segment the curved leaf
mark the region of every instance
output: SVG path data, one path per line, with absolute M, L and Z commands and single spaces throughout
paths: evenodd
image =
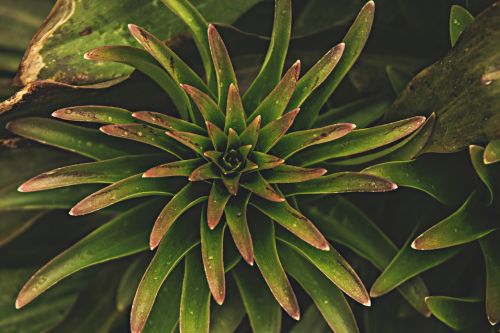
M 375 1 L 368 1 L 363 7 L 343 39 L 343 43 L 345 43 L 345 48 L 342 57 L 332 73 L 326 80 L 321 87 L 316 90 L 305 102 L 302 107 L 307 118 L 302 121 L 304 128 L 309 128 L 316 118 L 320 110 L 336 89 L 342 80 L 356 61 L 365 45 L 372 26 L 375 8 Z
M 171 227 L 165 236 L 164 240 L 160 245 L 142 278 L 133 301 L 131 316 L 131 328 L 132 332 L 140 332 L 145 325 L 161 286 L 172 272 L 179 261 L 193 248 L 200 242 L 198 227 L 192 224 L 198 222 L 198 214 L 187 214 Z M 203 278 L 203 273 L 200 274 Z
M 210 292 L 203 271 L 203 266 L 200 253 L 195 249 L 186 254 L 184 275 L 180 307 L 179 327 L 181 332 L 209 332 L 210 310 Z
M 161 200 L 152 200 L 134 208 L 118 216 L 95 230 L 64 252 L 60 254 L 35 273 L 23 287 L 16 301 L 16 307 L 20 308 L 29 303 L 49 288 L 64 278 L 84 268 L 104 262 L 133 254 L 148 249 L 148 235 L 150 226 L 143 222 L 153 217 L 160 207 Z
M 224 302 L 226 294 L 224 267 L 223 238 L 224 239 L 225 224 L 221 224 L 214 229 L 209 229 L 206 216 L 206 209 L 202 209 L 200 224 L 201 246 L 201 250 L 204 270 L 209 289 L 215 301 L 220 305 Z
M 452 214 L 429 229 L 416 238 L 411 245 L 412 248 L 419 250 L 432 250 L 445 248 L 467 243 L 483 237 L 488 234 L 498 229 L 498 224 L 494 217 L 489 214 L 484 208 L 481 201 L 481 195 L 479 191 L 474 191 L 460 208 Z
M 495 197 L 496 184 L 500 184 L 500 167 L 493 165 L 489 165 L 485 164 L 483 158 L 485 151 L 485 149 L 479 146 L 471 145 L 469 148 L 469 152 L 472 164 L 476 172 L 486 188 L 488 193 L 488 204 L 491 205 Z
M 173 197 L 162 210 L 156 220 L 150 235 L 150 248 L 152 249 L 156 248 L 170 228 L 179 217 L 182 214 L 190 208 L 195 205 L 206 199 L 208 192 L 207 185 L 200 182 L 189 183 L 175 193 Z
M 247 221 L 247 210 L 250 194 L 245 195 L 241 195 L 231 198 L 225 207 L 224 211 L 226 220 L 234 242 L 244 260 L 250 265 L 252 266 L 254 261 L 254 255 L 253 244 Z
M 116 309 L 121 312 L 125 311 L 132 303 L 136 290 L 141 279 L 149 263 L 150 257 L 146 255 L 141 255 L 133 260 L 128 266 L 121 277 L 119 281 L 116 293 L 115 301 Z
M 491 164 L 496 163 L 500 161 L 500 139 L 496 139 L 491 141 L 490 141 L 486 147 L 483 158 L 485 164 Z
M 168 156 L 156 154 L 151 154 L 147 155 L 126 156 L 95 162 L 77 164 L 63 167 L 48 171 L 32 178 L 22 184 L 18 189 L 21 192 L 32 192 L 74 185 L 98 183 L 110 184 L 136 174 L 146 169 L 163 161 L 170 159 Z
M 309 166 L 329 159 L 345 157 L 369 151 L 394 142 L 410 134 L 419 128 L 425 121 L 425 117 L 414 117 L 408 119 L 364 129 L 356 130 L 352 131 L 349 135 L 331 142 L 316 146 L 311 147 L 292 156 L 288 161 L 291 164 L 305 166 Z
M 133 149 L 133 146 L 124 144 L 122 140 L 107 137 L 95 130 L 45 118 L 29 117 L 19 119 L 9 122 L 6 126 L 7 129 L 15 134 L 49 145 L 73 152 L 97 160 L 108 159 L 125 155 L 129 155 L 134 152 L 138 152 L 137 148 Z
M 279 141 L 292 125 L 293 122 L 300 110 L 297 108 L 272 121 L 261 129 L 259 135 L 256 147 L 260 152 L 266 153 Z
M 383 192 L 397 190 L 397 185 L 390 181 L 380 177 L 354 172 L 340 172 L 310 180 L 305 182 L 282 185 L 281 188 L 285 191 L 287 196 L 290 196 L 302 194 L 327 194 L 336 193 L 359 192 Z
M 147 170 L 143 173 L 142 178 L 158 178 L 165 177 L 184 176 L 189 177 L 196 168 L 204 162 L 204 160 L 200 158 L 190 159 L 178 161 L 171 162 L 164 164 L 158 165 Z
M 154 195 L 171 196 L 178 191 L 184 182 L 176 178 L 154 179 L 146 178 L 142 178 L 142 174 L 138 174 L 124 179 L 101 189 L 84 198 L 71 208 L 70 215 L 77 216 L 88 214 L 117 203 L 126 200 L 134 198 Z
M 141 111 L 132 113 L 132 117 L 148 123 L 153 125 L 161 127 L 170 131 L 180 131 L 191 132 L 197 134 L 205 134 L 206 132 L 204 129 L 193 123 L 180 119 L 176 117 L 169 116 L 158 112 L 144 111 Z
M 292 7 L 291 0 L 277 0 L 275 3 L 273 29 L 269 46 L 263 63 L 260 67 L 260 71 L 255 79 L 247 90 L 243 97 L 243 103 L 246 110 L 254 110 L 259 105 L 266 95 L 268 95 L 280 80 L 287 52 L 291 33 L 292 15 Z
M 210 122 L 223 129 L 225 122 L 225 118 L 224 113 L 210 96 L 196 88 L 192 86 L 185 84 L 181 84 L 182 89 L 189 95 L 198 108 L 203 117 L 206 122 Z
M 268 287 L 261 276 L 255 268 L 251 268 L 245 265 L 240 265 L 233 271 L 233 275 L 242 298 L 245 309 L 249 319 L 251 328 L 255 332 L 262 332 L 277 333 L 281 332 L 281 310 L 279 305 L 273 297 Z
M 359 255 L 372 263 L 377 269 L 382 270 L 388 265 L 397 252 L 397 248 L 393 242 L 362 212 L 355 206 L 345 199 L 337 196 L 328 199 L 323 206 L 332 208 L 325 210 L 321 210 L 316 206 L 309 207 L 306 211 L 308 216 L 310 216 L 326 235 L 330 239 L 348 247 Z M 402 295 L 414 308 L 425 316 L 429 316 L 430 313 L 424 301 L 425 297 L 429 295 L 424 281 L 417 277 L 409 280 L 400 286 L 398 290 Z
M 453 47 L 462 33 L 465 29 L 467 25 L 471 23 L 475 18 L 464 8 L 458 5 L 453 5 L 451 8 L 449 24 L 451 45 Z
M 381 274 L 372 285 L 370 292 L 370 297 L 379 297 L 391 291 L 413 277 L 445 262 L 459 253 L 463 249 L 459 247 L 450 249 L 446 249 L 438 251 L 416 251 L 410 246 L 418 226 L 413 234 L 411 234 L 407 241 L 385 268 Z
M 278 223 L 301 239 L 314 247 L 327 252 L 330 249 L 327 241 L 321 233 L 308 218 L 303 215 L 292 207 L 286 201 L 281 203 L 273 202 L 258 198 L 252 198 L 251 204 L 263 213 Z
M 263 218 L 256 218 L 252 223 L 252 234 L 254 242 L 254 254 L 257 265 L 263 277 L 275 298 L 281 306 L 294 320 L 300 320 L 300 312 L 299 305 L 294 292 L 286 275 L 283 268 L 277 252 L 274 226 L 271 220 Z
M 273 147 L 272 152 L 278 156 L 286 159 L 297 152 L 310 146 L 316 145 L 332 141 L 340 138 L 348 134 L 356 127 L 354 124 L 345 123 L 341 123 L 318 128 L 301 131 L 297 131 L 286 135 Z
M 260 115 L 263 126 L 267 125 L 270 122 L 280 117 L 285 111 L 288 105 L 290 99 L 296 87 L 300 72 L 301 65 L 300 61 L 296 61 L 285 74 L 274 88 L 255 109 L 248 118 L 247 121 L 252 121 Z
M 234 84 L 230 84 L 228 93 L 227 98 L 225 120 L 224 131 L 227 133 L 230 127 L 238 133 L 242 133 L 246 128 L 246 123 L 245 114 L 238 89 Z
M 84 105 L 82 106 L 73 106 L 60 109 L 53 112 L 52 116 L 59 119 L 70 121 L 76 121 L 97 123 L 110 124 L 125 124 L 138 122 L 132 116 L 132 112 L 122 108 L 108 106 L 88 105 Z
M 269 170 L 266 170 L 262 173 L 265 179 L 270 183 L 295 183 L 307 181 L 318 178 L 324 175 L 328 170 L 321 168 L 305 168 L 299 167 L 283 164 Z
M 491 325 L 496 325 L 500 320 L 500 262 L 497 254 L 500 253 L 500 233 L 496 232 L 479 240 L 484 257 L 486 268 L 486 310 L 489 321 Z
M 366 168 L 361 172 L 389 179 L 403 187 L 408 187 L 420 190 L 428 194 L 440 202 L 449 206 L 453 206 L 461 201 L 473 190 L 474 180 L 471 176 L 472 172 L 470 166 L 464 163 L 460 156 L 440 155 L 435 154 L 424 156 L 416 160 L 408 161 L 399 161 L 383 163 Z
M 350 308 L 341 291 L 330 284 L 332 283 L 322 275 L 313 267 L 303 259 L 285 246 L 279 245 L 279 251 L 280 255 L 283 259 L 285 269 L 306 291 L 313 300 L 315 304 L 320 311 L 324 319 L 335 333 L 354 333 L 359 332 L 354 316 Z
M 481 326 L 482 313 L 479 300 L 475 299 L 456 298 L 444 296 L 428 296 L 425 300 L 430 310 L 435 317 L 447 325 L 455 330 L 473 329 L 477 329 Z
M 325 275 L 333 283 L 344 292 L 358 302 L 366 306 L 370 306 L 371 302 L 367 291 L 363 283 L 354 270 L 344 258 L 331 246 L 329 251 L 320 251 L 309 246 L 294 236 L 286 232 L 282 232 L 276 237 L 287 246 L 293 249 L 305 258 Z

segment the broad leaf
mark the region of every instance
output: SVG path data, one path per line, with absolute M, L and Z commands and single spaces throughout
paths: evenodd
M 473 329 L 478 329 L 481 327 L 486 328 L 482 324 L 482 314 L 480 302 L 478 299 L 467 298 L 457 298 L 445 296 L 428 296 L 425 300 L 430 310 L 435 317 L 447 325 L 455 330 Z

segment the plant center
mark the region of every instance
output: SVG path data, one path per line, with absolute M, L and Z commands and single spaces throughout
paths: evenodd
M 226 171 L 230 172 L 237 171 L 243 166 L 243 158 L 241 154 L 241 153 L 234 149 L 231 149 L 225 153 L 222 158 L 222 165 Z

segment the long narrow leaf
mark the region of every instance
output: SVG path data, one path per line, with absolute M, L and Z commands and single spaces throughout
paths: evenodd
M 496 232 L 479 240 L 486 265 L 486 310 L 489 321 L 491 325 L 496 325 L 500 320 L 500 261 L 497 254 L 500 253 L 500 233 Z
M 141 280 L 134 299 L 131 312 L 131 331 L 135 333 L 140 332 L 145 325 L 161 286 L 168 277 L 180 260 L 194 247 L 200 242 L 199 229 L 196 224 L 198 217 L 196 213 L 185 215 L 182 219 L 175 223 L 165 236 L 165 241 L 161 243 L 145 273 Z
M 247 221 L 247 210 L 250 194 L 245 195 L 240 195 L 230 199 L 225 208 L 225 215 L 227 223 L 233 239 L 242 257 L 249 265 L 253 265 L 254 259 L 254 255 L 253 244 Z
M 16 303 L 17 308 L 22 307 L 64 278 L 84 268 L 104 262 L 133 254 L 147 249 L 150 226 L 143 221 L 149 221 L 161 207 L 161 200 L 153 200 L 134 208 L 118 216 L 95 230 L 71 247 L 53 259 L 32 276 L 19 293 Z

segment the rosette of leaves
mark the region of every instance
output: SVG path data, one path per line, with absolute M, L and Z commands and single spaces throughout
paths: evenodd
M 117 215 L 53 259 L 32 276 L 20 292 L 15 306 L 21 308 L 66 277 L 90 266 L 156 249 L 152 260 L 146 255 L 135 258 L 125 270 L 116 295 L 119 309 L 131 307 L 131 328 L 132 332 L 171 331 L 178 325 L 182 332 L 206 332 L 211 325 L 237 325 L 246 312 L 254 332 L 280 331 L 281 307 L 294 319 L 300 319 L 299 304 L 288 278 L 292 276 L 310 296 L 330 327 L 337 332 L 356 332 L 358 328 L 343 292 L 359 303 L 370 305 L 369 295 L 355 271 L 299 208 L 306 195 L 319 197 L 329 194 L 351 192 L 387 192 L 397 188 L 394 182 L 368 172 L 349 171 L 351 166 L 395 153 L 408 159 L 416 156 L 428 139 L 433 119 L 419 116 L 359 130 L 334 112 L 319 115 L 320 110 L 358 57 L 368 37 L 374 14 L 374 4 L 371 0 L 364 6 L 342 42 L 335 46 L 304 74 L 300 76 L 300 62 L 296 62 L 283 74 L 291 27 L 291 4 L 289 0 L 276 0 L 273 31 L 268 51 L 258 75 L 247 89 L 241 92 L 227 49 L 215 27 L 209 24 L 188 1 L 164 0 L 165 4 L 187 24 L 199 51 L 205 74 L 203 79 L 169 48 L 148 31 L 134 25 L 128 27 L 143 49 L 124 46 L 106 46 L 91 50 L 85 56 L 88 60 L 118 62 L 132 66 L 147 75 L 163 89 L 175 105 L 177 115 L 93 105 L 70 107 L 55 111 L 52 115 L 65 121 L 42 118 L 21 118 L 8 123 L 7 129 L 20 136 L 79 154 L 88 160 L 42 173 L 19 186 L 20 193 L 8 191 L 2 193 L 1 209 L 27 208 L 35 210 L 71 207 L 70 215 L 81 216 L 117 205 Z M 89 299 L 76 303 L 74 312 L 59 327 L 70 327 L 78 317 L 78 305 Z M 378 113 L 363 115 L 362 128 L 380 117 Z M 244 309 L 236 315 L 228 312 L 238 308 L 238 303 Z M 211 296 L 222 307 L 210 307 Z M 331 160 L 342 160 L 334 168 Z M 113 292 L 102 297 L 113 298 Z M 93 124 L 103 125 L 96 130 Z

